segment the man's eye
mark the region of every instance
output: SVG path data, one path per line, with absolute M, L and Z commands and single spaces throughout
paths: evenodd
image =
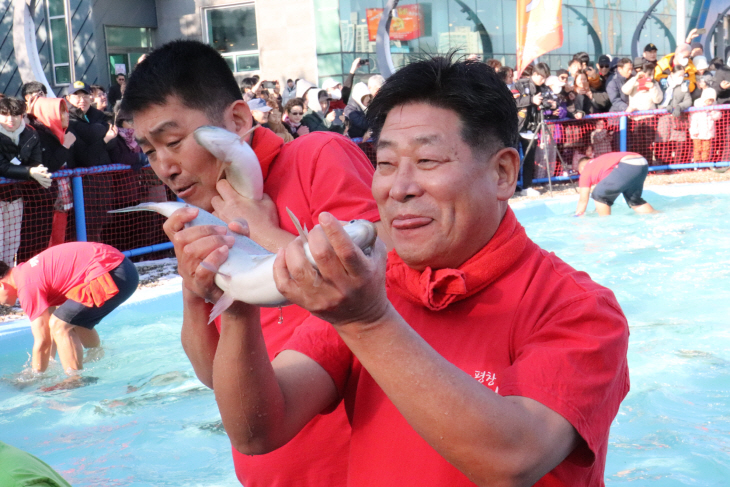
M 172 148 L 178 145 L 181 141 L 182 140 L 178 140 L 171 142 L 167 144 L 167 147 Z

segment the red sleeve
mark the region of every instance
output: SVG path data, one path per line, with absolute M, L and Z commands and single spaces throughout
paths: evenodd
M 16 273 L 15 277 L 16 283 L 23 283 L 18 288 L 18 297 L 21 307 L 28 317 L 31 322 L 37 318 L 50 307 L 47 298 L 41 273 L 35 268 L 31 268 L 27 263 L 16 269 Z M 41 269 L 41 265 L 36 268 Z
M 380 220 L 378 210 L 373 198 L 371 188 L 374 169 L 364 153 L 352 142 L 343 137 L 337 136 L 322 145 L 319 154 L 315 156 L 316 163 L 313 171 L 310 198 L 310 209 L 314 222 L 320 213 L 326 211 L 331 213 L 340 220 L 365 219 L 375 222 Z
M 282 350 L 294 350 L 307 356 L 319 364 L 330 376 L 333 380 L 337 389 L 339 398 L 343 397 L 345 386 L 350 374 L 353 360 L 352 353 L 338 334 L 332 325 L 320 319 L 310 315 L 301 325 L 296 328 L 292 336 L 283 347 Z
M 627 359 L 628 339 L 628 324 L 610 290 L 603 290 L 577 294 L 550 310 L 538 320 L 533 331 L 518 339 L 511 366 L 505 370 L 500 395 L 529 397 L 557 412 L 571 423 L 585 441 L 590 451 L 578 450 L 572 458 L 581 465 L 590 465 L 601 452 L 605 452 L 610 425 L 629 389 L 629 380 Z

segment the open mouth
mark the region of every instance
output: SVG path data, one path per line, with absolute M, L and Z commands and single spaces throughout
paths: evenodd
M 194 184 L 190 184 L 190 185 L 180 188 L 176 190 L 175 191 L 178 197 L 183 199 L 191 193 L 193 188 Z

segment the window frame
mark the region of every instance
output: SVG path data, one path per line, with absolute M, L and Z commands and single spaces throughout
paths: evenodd
M 253 50 L 237 51 L 224 53 L 220 53 L 223 58 L 227 60 L 232 60 L 234 68 L 233 73 L 239 75 L 257 74 L 261 72 L 261 65 L 260 48 Z M 213 6 L 201 8 L 203 39 L 206 44 L 211 46 L 211 41 L 209 37 L 208 11 L 230 9 L 244 7 L 253 7 L 256 21 L 256 37 L 258 45 L 258 29 L 259 31 L 258 16 L 256 10 L 256 2 L 252 0 L 244 2 Z M 238 70 L 237 58 L 240 56 L 250 56 L 255 54 L 259 60 L 259 68 L 255 70 Z
M 68 4 L 66 0 L 59 0 L 63 3 L 64 13 L 63 15 L 50 16 L 50 1 L 45 2 L 47 24 L 48 28 L 48 33 L 50 44 L 51 66 L 53 73 L 54 86 L 68 86 L 75 81 L 72 67 L 73 53 L 73 46 L 69 34 L 68 9 Z M 55 59 L 54 48 L 54 36 L 51 21 L 63 18 L 65 26 L 69 61 L 65 63 L 57 63 Z M 59 83 L 56 76 L 56 69 L 59 67 L 68 67 L 70 83 Z

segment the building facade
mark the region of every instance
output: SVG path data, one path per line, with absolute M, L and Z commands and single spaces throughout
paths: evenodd
M 31 10 L 40 64 L 51 88 L 58 93 L 73 80 L 108 86 L 116 72 L 129 72 L 142 54 L 166 42 L 181 38 L 197 39 L 210 44 L 222 53 L 238 79 L 256 73 L 268 80 L 305 79 L 313 82 L 332 77 L 343 80 L 356 57 L 369 59 L 370 63 L 357 72 L 364 77 L 378 72 L 375 33 L 387 0 L 4 0 L 0 1 L 0 63 L 0 92 L 16 96 L 22 83 L 13 43 L 14 6 L 27 4 Z M 516 0 L 403 0 L 394 12 L 390 32 L 390 51 L 395 67 L 401 66 L 418 56 L 455 50 L 485 58 L 495 58 L 510 66 L 515 66 L 516 38 Z M 671 52 L 680 40 L 676 39 L 676 0 L 563 0 L 564 46 L 540 58 L 554 68 L 565 67 L 574 53 L 586 50 L 595 60 L 600 54 L 630 57 L 635 28 L 649 11 L 637 42 L 640 47 L 652 41 L 662 54 Z M 730 0 L 687 0 L 687 27 L 716 25 L 717 51 L 724 51 Z

